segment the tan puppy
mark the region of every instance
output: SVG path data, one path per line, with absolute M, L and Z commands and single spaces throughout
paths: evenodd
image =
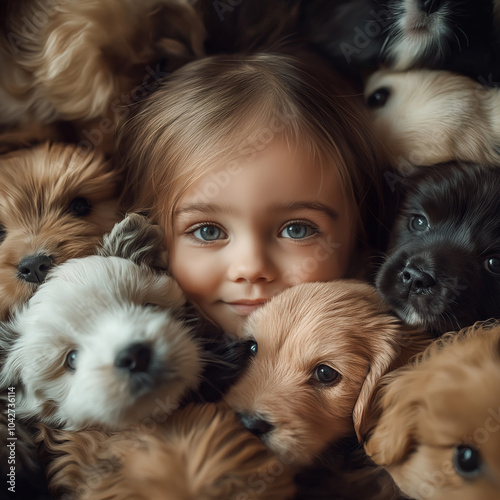
M 368 80 L 365 87 L 365 99 L 372 115 L 374 130 L 392 154 L 394 164 L 400 166 L 411 165 L 429 165 L 456 160 L 498 165 L 500 161 L 500 90 L 496 88 L 488 88 L 467 77 L 444 71 L 418 70 L 403 72 L 393 72 L 381 70 L 374 73 Z
M 46 143 L 30 149 L 23 149 L 0 156 L 0 319 L 5 320 L 16 306 L 28 300 L 43 281 L 49 269 L 71 258 L 84 256 L 92 254 L 104 234 L 109 231 L 120 218 L 118 210 L 118 197 L 120 193 L 120 174 L 99 154 L 92 154 L 73 145 L 52 144 Z
M 428 342 L 424 335 L 406 327 L 392 315 L 372 286 L 357 281 L 339 280 L 325 283 L 306 283 L 287 289 L 252 314 L 243 331 L 243 337 L 255 339 L 255 356 L 246 370 L 227 395 L 226 402 L 239 414 L 244 425 L 257 435 L 276 453 L 283 458 L 301 464 L 309 464 L 324 451 L 327 446 L 356 432 L 361 437 L 368 416 L 367 405 L 376 383 L 383 374 L 405 362 L 412 355 L 424 349 Z
M 373 433 L 365 445 L 366 451 L 376 463 L 385 467 L 404 493 L 417 500 L 498 500 L 500 493 L 500 324 L 487 322 L 462 330 L 458 335 L 449 334 L 430 346 L 420 361 L 389 374 L 385 379 L 380 403 L 381 417 Z
M 106 433 L 96 430 L 83 431 L 74 433 L 43 427 L 38 440 L 42 442 L 47 458 L 54 458 L 48 465 L 49 488 L 56 497 L 75 500 L 131 499 L 140 500 L 205 500 L 236 499 L 283 500 L 291 498 L 294 493 L 293 476 L 294 469 L 281 462 L 254 436 L 239 424 L 232 411 L 223 406 L 207 404 L 189 406 L 163 419 L 162 423 L 139 426 L 117 433 Z

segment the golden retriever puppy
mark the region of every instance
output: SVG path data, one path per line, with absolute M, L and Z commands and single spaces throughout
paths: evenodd
M 120 432 L 108 433 L 97 430 L 80 431 L 75 433 L 43 427 L 37 439 L 42 445 L 43 454 L 49 461 L 47 468 L 50 489 L 56 498 L 79 500 L 201 500 L 239 499 L 282 500 L 292 498 L 295 491 L 293 480 L 294 468 L 280 461 L 254 436 L 239 423 L 231 410 L 224 406 L 205 404 L 188 406 L 163 419 L 161 423 L 138 426 Z
M 394 72 L 383 70 L 375 72 L 368 80 L 365 87 L 365 99 L 371 113 L 374 131 L 388 148 L 395 165 L 429 165 L 456 160 L 497 165 L 500 161 L 500 89 L 486 87 L 467 77 L 450 72 L 426 70 L 422 69 L 404 72 Z
M 203 55 L 205 32 L 201 18 L 190 0 L 20 0 L 4 5 L 0 25 L 0 126 L 39 121 L 47 123 L 58 119 L 78 121 L 82 141 L 88 147 L 109 147 L 117 127 L 129 116 L 131 106 L 156 87 L 163 77 L 185 63 Z
M 41 284 L 52 267 L 70 259 L 92 254 L 106 232 L 110 231 L 114 224 L 120 220 L 119 203 L 121 175 L 101 154 L 92 153 L 74 145 L 44 143 L 30 149 L 20 149 L 0 156 L 0 320 L 5 320 L 18 305 L 27 301 Z
M 455 334 L 450 333 L 434 343 L 417 362 L 394 372 L 384 378 L 380 401 L 381 417 L 364 446 L 368 454 L 377 464 L 385 467 L 404 493 L 417 500 L 497 500 L 500 496 L 500 323 L 482 322 Z
M 428 343 L 426 335 L 403 325 L 401 321 L 392 315 L 373 286 L 356 281 L 340 280 L 324 283 L 305 283 L 288 289 L 276 296 L 250 316 L 242 332 L 244 338 L 254 339 L 254 358 L 224 399 L 239 415 L 242 423 L 283 459 L 303 465 L 310 464 L 331 444 L 355 433 L 362 437 L 368 414 L 368 402 L 379 378 L 390 370 L 406 362 L 410 356 L 423 350 Z

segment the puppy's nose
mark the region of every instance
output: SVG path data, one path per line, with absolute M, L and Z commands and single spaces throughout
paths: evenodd
M 121 350 L 117 355 L 114 363 L 116 367 L 127 371 L 131 373 L 143 373 L 147 371 L 151 362 L 151 349 L 149 346 L 139 343 L 132 344 Z
M 435 12 L 440 8 L 441 4 L 441 0 L 419 0 L 419 5 L 420 9 L 426 13 L 428 15 L 430 15 Z
M 435 279 L 427 272 L 411 265 L 412 264 L 408 264 L 403 270 L 401 277 L 404 285 L 411 291 L 416 293 L 420 293 L 425 290 L 430 288 L 436 284 Z
M 274 426 L 265 420 L 257 416 L 241 412 L 243 413 L 238 413 L 241 422 L 245 428 L 246 428 L 255 435 L 259 437 L 273 430 Z
M 18 277 L 28 282 L 35 283 L 42 283 L 45 279 L 48 272 L 53 265 L 53 260 L 50 256 L 42 254 L 36 254 L 23 257 L 18 264 Z

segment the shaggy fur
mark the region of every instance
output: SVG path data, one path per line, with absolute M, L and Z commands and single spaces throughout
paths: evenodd
M 110 230 L 119 219 L 118 204 L 119 187 L 121 176 L 100 154 L 91 154 L 77 146 L 46 143 L 30 149 L 22 149 L 0 156 L 0 319 L 5 320 L 17 306 L 30 298 L 44 278 L 49 267 L 60 264 L 71 258 L 86 256 L 94 252 L 104 233 Z M 45 257 L 44 267 L 36 269 L 37 277 L 24 271 L 23 260 L 30 257 Z
M 167 420 L 152 428 L 143 426 L 113 433 L 91 430 L 73 433 L 43 427 L 39 437 L 48 459 L 52 459 L 47 468 L 50 488 L 55 497 L 70 500 L 123 500 L 133 498 L 137 500 L 203 500 L 242 499 L 283 500 L 291 498 L 294 492 L 293 479 L 294 469 L 278 460 L 260 441 L 240 425 L 232 411 L 222 406 L 207 404 L 189 406 L 175 413 Z
M 54 268 L 27 305 L 0 329 L 0 344 L 5 358 L 0 371 L 0 388 L 17 386 L 16 414 L 19 419 L 36 419 L 50 425 L 73 429 L 96 425 L 111 429 L 123 427 L 150 416 L 164 407 L 175 408 L 189 389 L 197 385 L 202 370 L 201 349 L 191 335 L 190 330 L 176 315 L 186 300 L 175 281 L 166 274 L 157 272 L 149 266 L 158 256 L 157 247 L 163 248 L 163 235 L 139 215 L 126 217 L 105 239 L 101 254 L 72 260 Z M 131 232 L 136 236 L 122 245 L 115 242 Z
M 392 154 L 394 164 L 404 168 L 407 164 L 420 165 L 429 165 L 455 160 L 477 162 L 496 165 L 500 163 L 500 89 L 486 87 L 464 76 L 444 71 L 418 70 L 406 72 L 393 72 L 382 70 L 373 74 L 368 80 L 365 87 L 365 98 L 371 114 L 374 131 Z
M 187 62 L 203 55 L 204 30 L 201 18 L 189 0 L 70 0 L 20 0 L 10 2 L 6 5 L 0 39 L 0 126 L 35 121 L 49 122 L 59 119 L 76 121 L 82 133 L 80 139 L 90 145 L 112 150 L 114 131 L 129 116 L 130 106 L 156 87 L 165 75 Z
M 385 466 L 404 493 L 417 500 L 471 500 L 498 500 L 500 486 L 500 324 L 487 322 L 441 338 L 429 348 L 418 362 L 394 372 L 384 378 L 380 402 L 381 417 L 365 445 L 366 451 L 377 464 Z M 472 455 L 464 461 L 468 453 Z
M 406 189 L 402 206 L 392 232 L 387 257 L 377 273 L 376 284 L 379 291 L 400 317 L 407 323 L 425 328 L 439 334 L 449 330 L 458 330 L 477 321 L 500 316 L 500 170 L 472 164 L 444 164 L 430 168 L 421 168 L 411 176 L 405 179 Z
M 373 287 L 360 282 L 340 280 L 326 283 L 307 283 L 287 289 L 252 314 L 243 332 L 243 337 L 255 340 L 255 356 L 239 380 L 230 390 L 225 400 L 240 416 L 243 423 L 260 437 L 277 455 L 301 464 L 310 464 L 331 444 L 356 432 L 361 437 L 364 428 L 368 401 L 376 383 L 383 374 L 405 362 L 412 355 L 424 349 L 428 342 L 424 334 L 406 327 L 391 314 Z

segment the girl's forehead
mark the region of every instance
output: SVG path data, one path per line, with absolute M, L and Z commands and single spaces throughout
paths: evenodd
M 302 199 L 310 200 L 342 197 L 343 189 L 334 160 L 328 165 L 324 165 L 313 156 L 308 154 L 297 147 L 291 146 L 281 141 L 277 141 L 258 151 L 243 156 L 239 159 L 213 165 L 188 187 L 184 191 L 178 203 L 178 208 L 185 204 L 207 204 L 219 202 L 223 199 L 230 200 L 237 205 L 252 197 L 262 201 L 277 202 L 281 201 L 288 203 Z

